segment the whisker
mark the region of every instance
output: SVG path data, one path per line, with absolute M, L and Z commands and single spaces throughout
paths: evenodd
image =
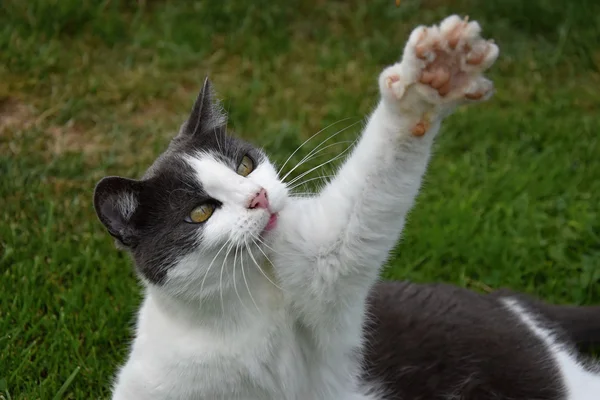
M 290 185 L 291 185 L 303 177 L 317 169 L 322 167 L 341 158 L 343 155 L 353 148 L 353 145 L 358 141 L 358 137 L 352 145 L 351 145 L 345 149 L 340 153 L 334 157 L 327 161 L 320 164 L 301 174 L 287 183 L 285 184 Z
M 307 143 L 313 138 L 322 132 L 338 123 L 351 119 L 351 117 L 349 117 L 337 121 L 323 128 L 304 141 L 302 144 L 295 149 L 280 168 L 277 173 L 277 175 L 279 175 L 285 166 L 296 153 Z
M 304 157 L 300 160 L 299 164 L 301 164 L 305 162 L 307 162 L 313 159 L 320 153 L 331 147 L 342 144 L 350 143 L 354 142 L 350 140 L 344 140 L 346 141 L 341 141 L 329 144 L 328 145 L 321 148 L 319 148 L 322 143 L 318 146 L 313 149 Z
M 248 251 L 250 256 L 255 264 L 266 279 L 277 288 L 283 291 L 285 290 L 283 289 L 273 282 L 265 273 L 262 269 L 259 264 L 256 260 L 250 248 L 248 248 Z M 255 246 L 256 244 L 256 243 L 253 238 L 252 240 Z
M 274 268 L 274 263 L 270 260 L 266 254 L 261 248 L 260 246 L 257 246 L 259 250 L 264 256 L 269 263 L 270 263 L 273 268 Z
M 248 311 L 244 302 L 240 296 L 238 291 L 237 288 L 235 272 L 236 270 L 237 257 L 238 253 L 238 247 L 236 247 L 235 250 L 233 266 L 233 282 L 234 290 L 242 306 Z M 240 256 L 242 252 L 240 249 Z M 242 266 L 242 272 L 243 270 L 243 264 Z
M 344 141 L 341 141 L 330 144 L 321 148 L 318 148 L 325 142 L 323 142 L 309 152 L 306 156 L 301 159 L 298 163 L 290 172 L 294 171 L 298 167 L 305 163 L 310 161 L 316 158 L 318 154 L 322 152 L 331 147 L 336 146 L 342 144 L 353 143 L 353 141 L 348 140 Z M 288 173 L 286 177 L 290 174 Z M 343 131 L 337 132 L 339 133 Z M 331 138 L 325 140 L 329 140 Z
M 287 255 L 274 249 L 270 246 L 258 236 L 256 236 L 252 235 L 253 238 L 262 244 L 274 253 L 280 255 L 284 257 Z
M 215 255 L 212 260 L 207 269 L 205 272 L 205 274 L 201 284 L 200 293 L 202 293 L 204 284 L 210 270 L 213 264 L 218 256 L 225 247 L 226 246 L 230 243 L 230 240 L 227 240 Z
M 347 149 L 342 152 L 329 160 L 322 163 L 317 166 L 312 168 L 305 172 L 301 174 L 286 184 L 288 185 L 292 185 L 296 182 L 301 179 L 305 176 L 318 169 L 339 159 L 343 157 L 343 155 L 349 150 Z
M 223 297 L 222 280 L 223 276 L 223 272 L 227 259 L 228 256 L 234 245 L 233 241 L 230 246 L 229 246 L 224 258 L 220 273 L 219 286 L 219 291 L 221 303 L 222 313 L 225 314 Z
M 295 192 L 291 194 L 292 199 L 293 198 L 298 198 L 309 197 L 313 197 L 318 194 L 314 192 Z
M 320 143 L 314 149 L 309 152 L 309 155 L 313 152 L 318 149 L 325 143 L 334 137 L 343 132 L 353 127 L 362 121 L 363 120 L 360 120 L 338 131 L 331 135 Z M 283 181 L 296 169 L 301 165 L 304 163 L 299 163 L 291 169 L 281 180 Z
M 326 180 L 330 178 L 332 178 L 336 175 L 327 175 L 323 176 L 320 176 L 311 178 L 303 181 L 292 186 L 287 189 L 292 190 L 293 190 L 312 181 L 317 180 Z
M 242 270 L 242 275 L 249 295 L 258 312 L 262 314 L 261 310 L 260 309 L 254 299 L 251 293 L 251 291 L 246 278 L 244 270 L 243 255 L 243 251 L 240 251 L 240 258 Z M 249 251 L 247 242 L 245 240 L 244 244 L 246 250 Z

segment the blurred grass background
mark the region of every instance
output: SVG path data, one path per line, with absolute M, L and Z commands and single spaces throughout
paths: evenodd
M 285 0 L 230 1 L 2 0 L 0 14 L 0 399 L 107 398 L 115 369 L 126 353 L 139 291 L 128 257 L 116 250 L 93 213 L 91 197 L 95 181 L 108 174 L 138 177 L 165 146 L 186 115 L 205 75 L 209 73 L 230 115 L 230 127 L 244 137 L 264 146 L 280 163 L 307 137 L 333 122 L 339 121 L 320 135 L 321 139 L 364 118 L 377 101 L 376 77 L 382 68 L 398 59 L 408 34 L 415 25 L 435 23 L 450 13 L 466 14 L 482 23 L 484 36 L 496 38 L 502 55 L 491 73 L 499 92 L 490 103 L 460 111 L 447 121 L 423 189 L 399 247 L 385 272 L 387 278 L 451 282 L 481 290 L 503 286 L 532 293 L 550 301 L 581 304 L 600 303 L 600 174 L 598 134 L 600 130 L 600 2 L 589 0 L 404 0 L 397 9 L 393 0 Z M 293 172 L 295 177 L 342 151 L 342 144 Z M 296 154 L 286 171 L 320 142 L 316 139 Z M 354 139 L 359 128 L 357 124 L 335 138 L 340 141 Z

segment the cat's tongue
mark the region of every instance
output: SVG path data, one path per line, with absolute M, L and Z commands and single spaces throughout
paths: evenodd
M 277 214 L 271 214 L 271 215 L 268 222 L 265 227 L 264 230 L 266 232 L 270 231 L 276 227 L 278 218 Z

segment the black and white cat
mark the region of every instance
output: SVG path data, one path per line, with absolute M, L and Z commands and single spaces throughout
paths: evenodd
M 413 285 L 406 283 L 377 283 L 381 266 L 398 240 L 421 183 L 441 121 L 460 104 L 485 100 L 493 94 L 493 84 L 481 75 L 498 57 L 498 46 L 481 38 L 479 25 L 451 15 L 438 26 L 416 28 L 410 36 L 401 61 L 385 69 L 378 78 L 381 98 L 351 155 L 326 187 L 312 197 L 293 198 L 263 151 L 226 134 L 226 118 L 213 97 L 207 80 L 185 125 L 140 181 L 110 176 L 97 183 L 94 202 L 99 218 L 114 238 L 131 253 L 145 286 L 145 299 L 139 313 L 136 333 L 129 358 L 118 374 L 113 395 L 114 400 L 189 399 L 304 400 L 463 399 L 539 399 L 600 400 L 599 370 L 575 352 L 576 341 L 586 345 L 600 337 L 600 308 L 550 306 L 516 294 L 501 292 L 486 296 L 446 285 Z

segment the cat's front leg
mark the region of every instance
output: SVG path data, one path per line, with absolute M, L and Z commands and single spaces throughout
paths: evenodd
M 380 102 L 370 117 L 357 146 L 331 182 L 314 198 L 297 200 L 281 217 L 282 236 L 274 250 L 280 250 L 276 269 L 289 299 L 302 316 L 306 324 L 317 331 L 327 332 L 327 337 L 337 341 L 349 331 L 359 331 L 365 298 L 389 252 L 398 240 L 408 213 L 418 192 L 430 155 L 431 145 L 443 119 L 462 103 L 485 100 L 491 96 L 494 85 L 481 75 L 498 57 L 497 45 L 481 38 L 479 24 L 452 16 L 447 18 L 438 26 L 417 28 L 412 33 L 404 50 L 402 60 L 384 70 L 379 77 Z

